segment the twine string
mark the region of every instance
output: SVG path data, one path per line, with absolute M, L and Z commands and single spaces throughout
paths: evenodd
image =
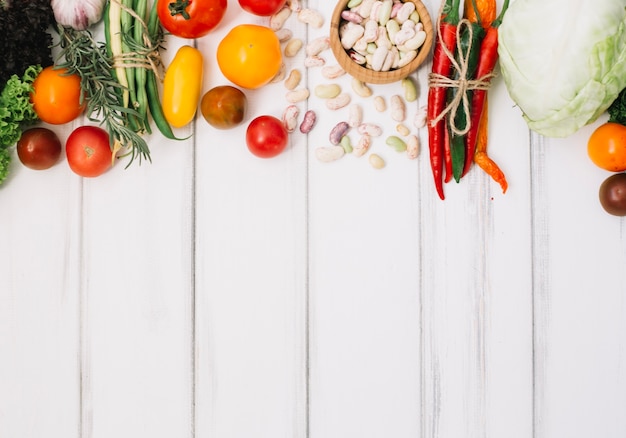
M 445 56 L 447 56 L 451 62 L 453 69 L 457 74 L 452 76 L 456 79 L 437 73 L 431 73 L 429 76 L 429 86 L 441 88 L 456 88 L 457 90 L 454 97 L 442 111 L 434 119 L 430 121 L 431 126 L 435 126 L 449 114 L 455 115 L 461 106 L 463 110 L 466 122 L 464 128 L 459 128 L 456 124 L 455 117 L 450 117 L 449 125 L 453 134 L 460 136 L 467 134 L 471 127 L 471 115 L 470 100 L 467 92 L 474 90 L 488 90 L 491 84 L 491 80 L 495 75 L 491 73 L 476 79 L 468 79 L 467 75 L 469 59 L 470 54 L 473 48 L 473 28 L 470 21 L 466 19 L 459 20 L 456 30 L 456 40 L 460 41 L 463 31 L 467 28 L 469 44 L 465 51 L 462 46 L 458 45 L 459 54 L 458 59 L 455 55 L 444 43 L 441 31 L 440 17 L 437 23 L 437 33 L 438 43 Z
M 148 28 L 143 18 L 138 15 L 137 12 L 123 4 L 118 0 L 111 0 L 121 7 L 121 9 L 131 15 L 142 28 L 143 42 L 146 50 L 133 50 L 113 56 L 112 63 L 112 68 L 145 68 L 153 71 L 157 78 L 162 80 L 162 76 L 160 67 L 163 65 L 159 51 L 159 47 L 154 45 L 152 40 L 149 35 Z

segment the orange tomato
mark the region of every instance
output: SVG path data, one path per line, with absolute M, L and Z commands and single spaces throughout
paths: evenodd
M 590 158 L 594 164 L 603 169 L 614 172 L 621 172 L 626 170 L 626 126 L 612 122 L 608 122 L 601 125 L 593 132 L 588 141 L 587 150 Z
M 67 74 L 67 70 L 63 69 L 55 69 L 52 65 L 42 70 L 33 83 L 33 91 L 31 94 L 31 100 L 36 114 L 43 121 L 52 124 L 62 124 L 67 123 L 77 118 L 84 110 L 84 101 L 81 102 L 82 91 L 80 84 L 80 77 L 76 74 Z
M 220 42 L 217 49 L 217 60 L 220 70 L 227 79 L 242 88 L 255 89 L 266 85 L 280 70 L 282 62 L 282 55 L 279 41 L 275 33 L 269 27 L 253 24 L 242 24 L 234 27 Z

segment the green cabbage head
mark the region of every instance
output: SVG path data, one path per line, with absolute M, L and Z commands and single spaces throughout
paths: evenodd
M 626 85 L 626 0 L 515 0 L 506 12 L 499 31 L 499 43 L 498 52 L 501 72 L 509 94 L 522 111 L 530 129 L 545 136 L 556 137 L 565 137 L 597 119 L 610 105 Z

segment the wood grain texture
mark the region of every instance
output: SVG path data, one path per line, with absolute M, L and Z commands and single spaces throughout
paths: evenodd
M 218 438 L 473 437 L 552 438 L 623 437 L 626 431 L 625 341 L 626 250 L 623 219 L 605 215 L 597 202 L 597 189 L 607 173 L 594 167 L 586 157 L 586 139 L 601 120 L 566 139 L 549 139 L 530 132 L 498 76 L 490 92 L 490 155 L 503 169 L 510 184 L 507 193 L 476 167 L 459 183 L 446 183 L 446 201 L 439 200 L 432 184 L 425 130 L 417 131 L 423 146 L 418 160 L 410 160 L 384 144 L 398 123 L 374 108 L 371 98 L 353 94 L 349 76 L 327 81 L 319 68 L 303 69 L 303 83 L 313 94 L 297 107 L 318 113 L 317 125 L 308 136 L 294 131 L 286 152 L 268 161 L 251 156 L 243 139 L 246 123 L 231 130 L 215 130 L 198 113 L 193 123 L 177 132 L 186 141 L 168 141 L 154 133 L 149 139 L 153 161 L 126 169 L 121 164 L 98 179 L 81 179 L 71 174 L 65 161 L 46 172 L 29 171 L 15 162 L 11 179 L 0 192 L 0 438 L 209 437 Z M 314 150 L 329 143 L 328 133 L 338 121 L 348 119 L 348 107 L 332 111 L 312 92 L 317 84 L 337 82 L 364 111 L 364 121 L 380 124 L 384 132 L 370 147 L 387 162 L 382 170 L 373 169 L 364 157 L 349 155 L 334 163 L 319 163 Z M 220 39 L 235 23 L 267 23 L 267 19 L 246 14 L 232 1 L 222 24 L 209 36 L 193 41 L 167 37 L 166 64 L 182 44 L 193 44 L 205 54 L 204 90 L 226 83 L 212 56 Z M 280 117 L 287 103 L 282 82 L 246 92 L 250 103 L 246 122 L 263 113 Z M 412 75 L 418 85 L 419 100 L 407 106 L 406 126 L 426 100 L 429 60 Z M 303 25 L 293 13 L 286 26 L 306 43 L 328 32 Z M 389 97 L 403 92 L 398 84 L 372 84 L 373 96 Z M 310 1 L 301 3 L 330 17 L 335 2 Z M 441 4 L 431 0 L 424 2 L 434 18 Z M 58 129 L 63 138 L 84 119 Z M 286 66 L 302 68 L 303 51 Z M 323 54 L 328 65 L 335 62 L 329 50 Z M 354 144 L 359 137 L 354 129 L 349 134 Z

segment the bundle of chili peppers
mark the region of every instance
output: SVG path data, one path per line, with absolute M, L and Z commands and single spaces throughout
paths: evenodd
M 497 61 L 498 29 L 510 0 L 505 0 L 499 16 L 495 20 L 495 0 L 471 0 L 471 11 L 466 5 L 464 19 L 460 17 L 460 0 L 445 0 L 439 15 L 431 75 L 429 80 L 428 111 L 427 115 L 428 125 L 430 161 L 436 190 L 441 200 L 445 199 L 443 184 L 454 178 L 457 183 L 469 170 L 474 161 L 497 182 L 505 193 L 508 186 L 503 171 L 487 156 L 487 131 L 488 127 L 487 94 Z

